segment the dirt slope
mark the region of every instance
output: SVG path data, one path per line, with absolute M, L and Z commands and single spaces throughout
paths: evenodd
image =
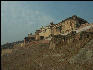
M 27 47 L 22 47 L 19 45 L 13 48 L 11 53 L 6 53 L 1 56 L 1 66 L 2 70 L 93 70 L 93 33 L 88 33 L 84 32 L 82 33 L 78 35 L 78 34 L 74 36 L 70 36 L 70 37 L 68 36 L 69 37 L 67 41 L 67 37 L 65 39 L 64 43 L 63 43 L 61 38 L 57 36 L 59 38 L 56 38 L 53 40 L 55 47 L 56 45 L 55 49 L 49 49 L 50 46 L 49 43 L 37 43 L 35 42 L 34 44 L 26 46 Z M 89 30 L 89 31 L 93 32 L 93 29 Z M 81 34 L 81 38 L 80 36 Z

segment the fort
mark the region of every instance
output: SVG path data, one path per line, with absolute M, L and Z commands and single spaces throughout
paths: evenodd
M 57 24 L 52 23 L 54 22 L 49 22 L 51 23 L 47 26 L 43 27 L 43 26 L 38 30 L 36 30 L 35 35 L 29 34 L 27 35 L 29 36 L 24 38 L 24 43 L 30 42 L 34 40 L 38 41 L 39 40 L 48 40 L 46 39 L 51 40 L 52 37 L 56 35 L 66 35 L 70 33 L 71 32 L 84 27 L 89 25 L 89 23 L 85 20 L 75 15 L 73 15 L 73 16 L 68 18 L 64 20 L 63 20 Z

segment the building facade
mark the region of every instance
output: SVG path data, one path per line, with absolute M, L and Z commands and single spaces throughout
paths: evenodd
M 48 38 L 52 36 L 53 35 L 58 35 L 62 34 L 60 35 L 65 34 L 71 33 L 70 32 L 75 30 L 79 28 L 80 28 L 80 26 L 88 25 L 88 22 L 85 20 L 81 18 L 76 16 L 77 15 L 73 15 L 73 16 L 68 18 L 64 20 L 63 20 L 57 24 L 53 24 L 53 22 L 51 22 L 49 26 L 41 27 L 38 31 L 37 29 L 34 36 L 31 34 L 28 35 L 29 38 L 34 37 L 35 37 L 35 40 L 39 40 Z

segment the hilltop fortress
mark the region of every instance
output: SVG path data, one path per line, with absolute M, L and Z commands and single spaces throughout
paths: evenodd
M 24 43 L 31 42 L 29 41 L 36 40 L 44 40 L 42 39 L 47 40 L 51 40 L 52 36 L 57 35 L 66 35 L 70 33 L 71 32 L 84 27 L 90 25 L 87 21 L 75 15 L 73 15 L 73 16 L 68 18 L 64 20 L 63 20 L 57 24 L 53 24 L 53 22 L 51 22 L 48 26 L 44 27 L 43 26 L 38 30 L 36 30 L 35 35 L 29 34 L 27 35 L 29 36 L 24 38 Z

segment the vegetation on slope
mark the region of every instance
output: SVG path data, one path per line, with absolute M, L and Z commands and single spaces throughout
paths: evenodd
M 42 44 L 44 43 L 35 44 L 24 47 L 16 47 L 11 51 L 13 52 L 6 55 L 2 55 L 1 58 L 1 64 L 2 70 L 93 70 L 93 33 L 91 33 L 92 31 L 91 32 L 87 31 L 88 32 L 81 32 L 80 34 L 70 35 L 69 35 L 65 37 L 60 36 L 56 36 L 50 41 L 54 43 L 55 47 L 54 49 L 49 49 L 50 45 L 51 44 Z M 63 40 L 64 37 L 65 39 L 65 41 L 61 41 Z

